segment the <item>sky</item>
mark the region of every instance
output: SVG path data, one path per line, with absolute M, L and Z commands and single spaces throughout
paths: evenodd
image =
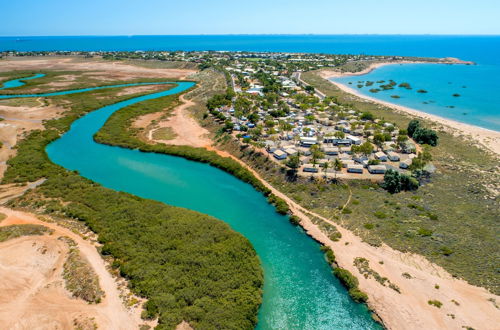
M 225 0 L 89 0 L 82 1 L 63 0 L 0 0 L 1 22 L 0 35 L 5 36 L 95 35 L 172 35 L 195 34 L 491 34 L 500 35 L 500 0 L 421 0 L 417 1 L 397 0 Z

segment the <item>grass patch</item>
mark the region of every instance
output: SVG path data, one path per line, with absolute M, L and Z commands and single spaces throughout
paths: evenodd
M 105 294 L 100 287 L 98 277 L 94 270 L 86 259 L 82 257 L 76 243 L 71 239 L 67 237 L 59 238 L 68 244 L 69 250 L 67 258 L 63 266 L 63 277 L 65 281 L 66 289 L 71 292 L 73 297 L 82 299 L 89 303 L 93 303 L 97 304 L 100 303 Z
M 367 259 L 360 257 L 356 257 L 353 263 L 361 274 L 367 279 L 372 277 L 379 283 L 383 286 L 387 286 L 392 289 L 401 294 L 400 288 L 389 280 L 388 278 L 382 276 L 377 272 L 372 269 L 369 265 L 369 261 Z
M 52 233 L 53 231 L 46 227 L 41 225 L 25 224 L 15 225 L 0 227 L 0 243 L 5 241 L 23 236 L 34 236 L 48 234 Z
M 172 140 L 177 137 L 177 136 L 171 127 L 163 127 L 155 130 L 152 135 L 153 139 L 158 140 Z

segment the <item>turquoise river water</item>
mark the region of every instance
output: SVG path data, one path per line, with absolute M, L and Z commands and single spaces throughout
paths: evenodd
M 330 267 L 326 262 L 318 244 L 300 229 L 290 224 L 287 218 L 276 213 L 274 207 L 268 204 L 265 197 L 251 186 L 220 170 L 208 165 L 162 154 L 148 153 L 95 143 L 92 137 L 114 112 L 136 103 L 182 92 L 192 87 L 195 83 L 181 82 L 172 89 L 134 98 L 97 109 L 74 122 L 69 131 L 46 148 L 49 157 L 53 162 L 71 170 L 78 170 L 81 175 L 114 190 L 123 191 L 142 197 L 198 211 L 219 218 L 250 240 L 260 258 L 264 273 L 263 302 L 259 311 L 257 329 L 380 329 L 379 325 L 373 321 L 366 306 L 354 303 L 336 278 L 332 275 Z M 0 98 L 50 96 L 89 91 L 99 88 L 88 88 L 79 90 L 33 95 L 5 95 Z

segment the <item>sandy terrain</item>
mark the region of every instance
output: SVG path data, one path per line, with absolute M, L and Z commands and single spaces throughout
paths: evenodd
M 231 157 L 247 168 L 269 188 L 273 193 L 287 202 L 292 212 L 301 218 L 301 224 L 310 236 L 333 249 L 340 267 L 346 268 L 358 277 L 361 289 L 369 294 L 369 305 L 383 321 L 386 327 L 390 329 L 461 329 L 463 325 L 479 329 L 497 329 L 500 322 L 500 312 L 489 299 L 500 301 L 500 297 L 493 295 L 483 288 L 473 286 L 461 280 L 455 279 L 443 269 L 418 255 L 399 252 L 387 246 L 375 247 L 363 242 L 359 237 L 331 220 L 306 210 L 264 180 L 261 176 L 242 161 L 226 152 L 216 149 L 205 137 L 205 129 L 185 113 L 186 103 L 174 110 L 175 115 L 171 118 L 188 118 L 191 120 L 174 119 L 176 132 L 184 131 L 183 123 L 187 123 L 188 129 L 197 137 L 182 135 L 177 136 L 175 143 L 198 147 L 202 146 L 224 157 Z M 389 287 L 383 286 L 372 277 L 368 279 L 364 278 L 353 264 L 354 258 L 363 257 L 369 260 L 371 268 L 401 288 L 401 295 Z M 315 216 L 337 227 L 343 238 L 336 243 L 331 240 L 311 221 L 310 216 Z M 428 300 L 438 300 L 444 304 L 440 309 L 428 304 Z M 401 275 L 407 273 L 413 277 L 409 280 Z M 434 288 L 439 284 L 439 289 Z M 160 141 L 166 143 L 172 141 Z M 456 301 L 459 305 L 451 301 Z
M 385 326 L 389 329 L 459 329 L 463 326 L 470 326 L 476 329 L 498 329 L 497 325 L 500 324 L 500 312 L 489 299 L 500 301 L 500 297 L 493 295 L 483 288 L 473 286 L 464 281 L 455 279 L 442 268 L 430 262 L 425 258 L 418 255 L 399 252 L 385 245 L 381 247 L 375 247 L 363 242 L 361 238 L 336 223 L 317 214 L 306 210 L 268 183 L 256 172 L 240 160 L 226 152 L 220 151 L 212 147 L 207 147 L 225 157 L 231 157 L 247 168 L 270 189 L 277 196 L 285 200 L 293 213 L 301 218 L 301 224 L 308 234 L 316 240 L 332 248 L 335 254 L 340 267 L 347 269 L 358 277 L 361 289 L 369 295 L 369 305 L 383 321 Z M 381 276 L 386 277 L 401 289 L 400 294 L 388 287 L 383 286 L 373 278 L 365 279 L 353 264 L 354 258 L 361 257 L 369 260 L 371 268 L 378 272 Z M 342 235 L 342 239 L 337 242 L 333 242 L 311 221 L 310 216 L 315 216 L 335 226 Z M 429 305 L 427 301 L 435 299 L 441 301 L 444 305 L 440 308 Z M 401 275 L 405 273 L 410 274 L 413 278 L 407 279 Z M 452 300 L 457 301 L 460 305 L 456 305 Z M 439 289 L 434 288 L 437 283 Z
M 208 137 L 209 132 L 205 128 L 201 127 L 195 119 L 188 113 L 187 109 L 194 104 L 193 102 L 184 98 L 184 94 L 180 98 L 182 104 L 174 109 L 172 116 L 165 121 L 160 122 L 158 125 L 159 128 L 164 127 L 170 127 L 176 135 L 174 139 L 166 141 L 157 141 L 160 142 L 176 145 L 188 145 L 196 147 L 203 147 L 211 144 L 211 140 Z M 152 139 L 153 129 L 149 133 L 149 139 Z
M 74 327 L 75 322 L 82 324 L 96 324 L 103 329 L 137 329 L 142 322 L 140 318 L 140 311 L 137 307 L 128 311 L 124 306 L 115 280 L 108 272 L 105 264 L 94 246 L 70 230 L 51 223 L 44 222 L 30 214 L 0 207 L 0 212 L 8 216 L 0 225 L 5 226 L 16 224 L 34 224 L 43 225 L 55 231 L 51 236 L 26 236 L 0 243 L 0 276 L 2 280 L 0 284 L 0 323 L 4 329 L 69 329 Z M 65 289 L 62 268 L 66 258 L 68 247 L 63 241 L 56 239 L 62 236 L 68 236 L 76 242 L 81 253 L 89 262 L 99 278 L 100 287 L 105 291 L 105 296 L 100 304 L 90 304 L 80 299 L 72 298 L 70 293 Z
M 41 58 L 12 58 L 0 61 L 0 72 L 16 70 L 38 70 L 42 69 L 47 70 L 89 71 L 97 71 L 88 75 L 105 80 L 114 80 L 127 79 L 141 77 L 160 78 L 165 77 L 179 79 L 183 79 L 196 71 L 185 69 L 162 69 L 141 67 L 117 61 L 108 61 L 91 59 L 87 60 L 76 58 L 55 57 L 47 58 L 39 57 Z
M 340 89 L 363 99 L 369 101 L 389 107 L 397 111 L 407 113 L 413 116 L 429 120 L 444 126 L 443 129 L 451 133 L 456 136 L 463 135 L 470 138 L 497 155 L 500 155 L 500 132 L 495 131 L 463 123 L 427 113 L 414 109 L 384 101 L 368 96 L 363 95 L 354 89 L 339 83 L 330 80 L 328 79 L 348 75 L 362 75 L 368 73 L 377 68 L 386 65 L 400 64 L 409 62 L 398 62 L 396 63 L 376 63 L 362 71 L 354 73 L 342 73 L 338 71 L 328 70 L 324 70 L 320 72 L 321 77 L 328 80 Z
M 43 128 L 43 120 L 56 118 L 65 111 L 62 109 L 52 105 L 46 106 L 41 103 L 35 106 L 15 106 L 5 105 L 7 100 L 0 101 L 0 118 L 4 118 L 0 123 L 0 140 L 3 144 L 2 148 L 0 148 L 0 178 L 2 177 L 6 167 L 6 161 L 15 154 L 15 149 L 13 149 L 19 139 L 26 133 L 32 130 Z
M 176 107 L 167 118 L 153 124 L 152 121 L 158 121 L 164 114 L 163 112 L 159 112 L 145 115 L 140 117 L 133 123 L 133 127 L 147 129 L 146 138 L 151 141 L 174 145 L 187 145 L 195 147 L 205 147 L 211 145 L 211 141 L 208 137 L 209 132 L 205 128 L 201 127 L 198 123 L 189 113 L 188 108 L 194 104 L 194 102 L 185 98 L 183 93 L 180 98 L 182 104 Z M 156 130 L 167 127 L 171 128 L 175 135 L 174 139 L 166 140 L 154 140 L 153 135 Z
M 459 329 L 463 326 L 470 326 L 476 329 L 495 329 L 500 322 L 500 312 L 488 299 L 493 298 L 500 302 L 500 298 L 490 294 L 484 289 L 472 286 L 464 282 L 453 278 L 444 270 L 420 256 L 401 253 L 386 246 L 374 247 L 365 243 L 351 232 L 316 214 L 311 214 L 335 225 L 344 237 L 338 242 L 333 242 L 314 225 L 307 214 L 312 215 L 265 181 L 254 171 L 249 168 L 273 193 L 287 201 L 292 211 L 302 219 L 302 225 L 311 236 L 329 246 L 335 251 L 339 265 L 349 270 L 358 277 L 361 289 L 368 293 L 370 306 L 382 319 L 389 329 Z M 69 297 L 61 286 L 47 284 L 57 282 L 56 272 L 51 270 L 60 266 L 64 248 L 44 237 L 39 241 L 31 241 L 40 237 L 21 238 L 7 242 L 21 242 L 10 246 L 3 253 L 0 243 L 0 276 L 3 276 L 4 260 L 12 260 L 5 278 L 14 281 L 10 284 L 1 283 L 1 287 L 15 288 L 19 293 L 15 299 L 25 298 L 23 303 L 0 309 L 0 322 L 18 322 L 17 328 L 32 328 L 43 323 L 56 322 L 62 328 L 76 316 L 83 320 L 94 317 L 103 329 L 126 329 L 132 325 L 136 328 L 139 321 L 136 314 L 127 312 L 121 303 L 115 281 L 106 270 L 104 263 L 93 246 L 68 230 L 53 224 L 44 223 L 28 214 L 0 208 L 0 212 L 10 215 L 0 224 L 5 225 L 20 222 L 43 224 L 56 230 L 54 237 L 65 235 L 74 239 L 99 276 L 101 286 L 106 293 L 104 301 L 98 305 L 90 305 Z M 83 66 L 95 71 L 103 65 L 112 73 L 118 70 L 125 70 L 123 76 L 142 74 L 173 76 L 170 69 L 168 73 L 158 69 L 150 69 L 108 62 L 71 63 L 71 59 L 48 59 L 38 60 L 30 59 L 19 61 L 0 61 L 0 70 L 28 69 L 49 66 L 66 70 L 83 70 Z M 228 153 L 214 149 L 203 128 L 188 114 L 189 101 L 182 99 L 184 103 L 175 109 L 172 116 L 158 125 L 172 128 L 177 135 L 175 139 L 161 142 L 205 147 L 229 158 Z M 372 268 L 401 288 L 401 294 L 371 279 L 365 279 L 352 264 L 355 257 L 363 257 L 368 259 Z M 160 118 L 162 113 L 144 116 L 133 124 L 137 127 L 150 127 L 152 121 Z M 427 300 L 436 299 L 443 303 L 441 309 L 428 305 Z M 39 257 L 40 253 L 35 249 L 42 244 L 47 245 L 47 253 Z M 402 273 L 409 273 L 413 279 L 403 278 Z M 26 255 L 26 258 L 10 258 L 12 255 Z M 20 276 L 8 277 L 10 273 L 18 271 Z M 0 302 L 4 299 L 0 289 Z M 451 299 L 461 303 L 456 306 Z M 11 315 L 16 315 L 19 319 L 12 319 Z M 40 273 L 33 277 L 27 274 Z M 3 65 L 10 62 L 8 69 Z M 248 168 L 246 164 L 237 159 L 240 163 Z M 12 136 L 6 133 L 6 140 Z M 441 288 L 435 289 L 437 283 Z M 16 122 L 3 121 L 9 124 Z M 17 277 L 23 280 L 16 282 Z

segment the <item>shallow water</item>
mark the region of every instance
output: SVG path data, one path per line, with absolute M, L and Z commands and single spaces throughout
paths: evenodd
M 0 90 L 11 88 L 19 87 L 25 85 L 25 82 L 23 81 L 30 80 L 40 78 L 45 76 L 45 74 L 37 74 L 35 75 L 30 77 L 26 77 L 12 80 L 6 81 L 0 88 Z
M 95 143 L 92 137 L 102 126 L 112 113 L 126 106 L 150 99 L 179 93 L 193 86 L 191 82 L 181 82 L 173 89 L 131 99 L 98 109 L 75 121 L 68 132 L 48 146 L 46 150 L 51 161 L 71 170 L 78 170 L 81 175 L 112 189 L 123 191 L 145 198 L 157 200 L 172 205 L 188 208 L 217 217 L 250 240 L 260 258 L 264 272 L 264 286 L 263 303 L 259 311 L 257 329 L 381 329 L 372 319 L 366 306 L 354 303 L 336 278 L 331 274 L 331 270 L 319 249 L 319 245 L 300 229 L 291 225 L 286 217 L 279 215 L 263 196 L 249 185 L 224 172 L 209 165 L 186 160 L 182 158 L 103 145 Z
M 457 121 L 490 129 L 500 131 L 500 89 L 497 83 L 492 83 L 491 76 L 496 77 L 500 75 L 500 66 L 486 64 L 468 65 L 420 64 L 404 64 L 400 65 L 389 65 L 378 68 L 367 74 L 358 76 L 349 76 L 332 79 L 358 91 L 362 94 L 385 101 L 404 106 Z M 375 83 L 384 80 L 386 85 L 392 78 L 398 85 L 403 82 L 409 83 L 412 89 L 407 89 L 395 86 L 393 90 L 385 90 L 375 93 L 369 92 L 370 89 L 377 88 L 381 84 Z M 376 82 L 370 86 L 366 86 L 366 81 Z M 417 93 L 419 89 L 427 90 L 427 93 Z M 397 99 L 392 98 L 393 94 L 401 97 Z M 358 89 L 358 84 L 364 86 Z M 452 96 L 457 93 L 460 96 Z

